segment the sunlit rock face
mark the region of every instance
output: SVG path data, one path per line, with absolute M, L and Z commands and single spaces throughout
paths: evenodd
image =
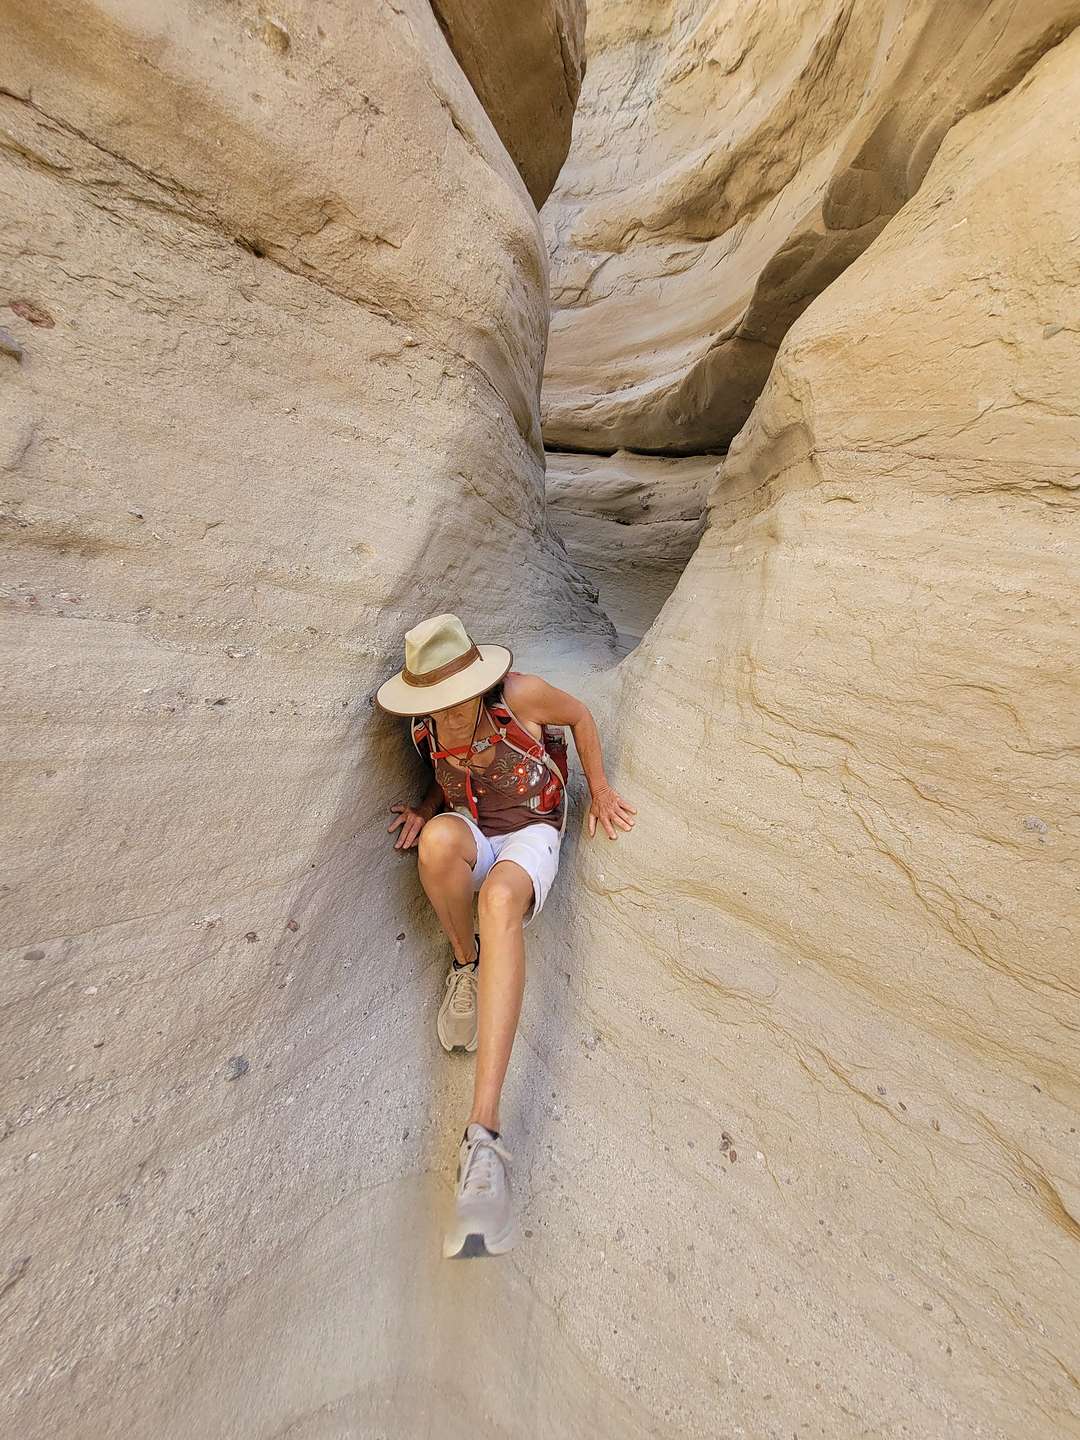
M 371 690 L 397 663 L 403 629 L 424 614 L 457 609 L 480 638 L 524 642 L 558 628 L 581 644 L 610 632 L 545 524 L 537 394 L 547 322 L 546 258 L 531 197 L 425 2 L 235 6 L 26 2 L 0 15 L 0 444 L 6 599 L 1 929 L 6 1012 L 2 1066 L 2 1431 L 12 1436 L 272 1435 L 346 1388 L 399 1382 L 404 1352 L 430 1377 L 440 1362 L 419 1344 L 384 1350 L 334 1313 L 334 1293 L 367 1309 L 414 1273 L 436 1284 L 434 1209 L 422 1236 L 408 1207 L 418 1176 L 450 1159 L 423 1005 L 444 960 L 419 904 L 414 865 L 388 850 L 385 807 L 415 788 L 400 728 L 371 710 Z M 305 1289 L 322 1264 L 335 1282 Z
M 999 0 L 973 7 L 937 1 L 840 0 L 594 0 L 589 13 L 588 64 L 570 157 L 544 215 L 553 262 L 553 314 L 543 402 L 545 438 L 556 447 L 610 452 L 620 448 L 683 454 L 725 447 L 747 418 L 784 334 L 801 312 L 867 245 L 917 188 L 944 133 L 957 119 L 1001 93 L 1080 18 L 1077 0 L 1045 0 L 1022 6 Z
M 702 544 L 646 640 L 621 668 L 619 776 L 642 810 L 635 837 L 579 862 L 586 904 L 566 912 L 588 981 L 589 1023 L 601 1037 L 590 1110 L 618 1109 L 620 1136 L 635 1136 L 633 1181 L 621 1183 L 631 1144 L 598 1135 L 589 1192 L 617 1197 L 604 1216 L 661 1263 L 634 1271 L 635 1329 L 614 1313 L 632 1286 L 594 1273 L 597 1292 L 623 1347 L 677 1335 L 652 1374 L 664 1400 L 698 1420 L 713 1406 L 714 1434 L 1060 1437 L 1080 1430 L 1075 1376 L 1080 1372 L 1080 999 L 1077 789 L 1078 389 L 1080 34 L 1037 61 L 1012 91 L 950 129 L 916 195 L 787 334 L 765 391 L 717 477 Z

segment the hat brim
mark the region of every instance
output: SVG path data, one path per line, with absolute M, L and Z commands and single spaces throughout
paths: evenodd
M 480 658 L 459 673 L 430 686 L 418 686 L 407 683 L 400 672 L 382 684 L 376 693 L 376 704 L 389 713 L 401 716 L 418 716 L 449 708 L 481 695 L 498 683 L 508 672 L 512 663 L 512 654 L 506 647 L 495 645 L 479 645 Z

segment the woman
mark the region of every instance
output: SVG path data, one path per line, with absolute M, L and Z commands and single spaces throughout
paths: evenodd
M 598 822 L 610 839 L 632 828 L 635 811 L 607 784 L 596 723 L 582 702 L 535 676 L 510 671 L 511 652 L 500 645 L 475 646 L 456 615 L 439 615 L 405 634 L 405 668 L 380 687 L 376 700 L 385 711 L 411 719 L 414 745 L 433 762 L 434 778 L 423 798 L 414 805 L 394 804 L 395 850 L 418 849 L 420 879 L 453 950 L 436 1029 L 445 1049 L 477 1050 L 473 1103 L 460 1148 L 455 1220 L 443 1244 L 446 1257 L 504 1253 L 516 1242 L 507 1152 L 500 1142 L 499 1101 L 519 1017 L 524 981 L 524 927 L 540 910 L 555 878 L 566 811 L 564 725 L 571 729 L 591 795 L 588 832 L 594 836 Z M 473 934 L 473 897 L 478 894 L 479 934 Z

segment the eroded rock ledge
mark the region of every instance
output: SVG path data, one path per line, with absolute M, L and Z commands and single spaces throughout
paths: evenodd
M 1045 0 L 1020 6 L 999 0 L 972 8 L 929 0 L 903 4 L 758 0 L 734 6 L 694 0 L 598 0 L 589 8 L 589 66 L 569 159 L 545 212 L 553 270 L 553 312 L 545 375 L 543 422 L 548 443 L 565 449 L 689 454 L 725 448 L 749 415 L 784 335 L 808 304 L 850 264 L 917 189 L 947 128 L 1013 86 L 1080 18 L 1076 0 Z

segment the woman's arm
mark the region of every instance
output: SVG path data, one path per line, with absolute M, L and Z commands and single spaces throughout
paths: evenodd
M 610 785 L 605 774 L 599 733 L 594 718 L 582 701 L 534 675 L 516 674 L 505 679 L 503 689 L 508 704 L 521 720 L 541 724 L 561 725 L 570 727 L 591 795 L 589 834 L 594 836 L 598 820 L 610 840 L 616 838 L 615 826 L 627 832 L 633 827 L 636 811 L 624 801 Z

